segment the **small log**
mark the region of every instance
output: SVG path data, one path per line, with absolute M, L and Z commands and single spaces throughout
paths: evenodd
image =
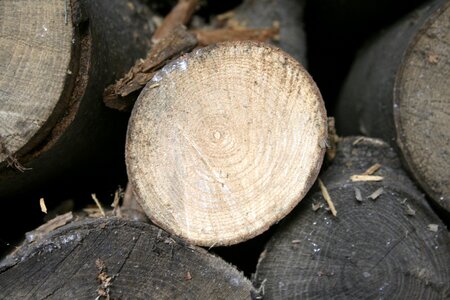
M 168 65 L 149 82 L 134 106 L 128 129 L 126 151 L 126 162 L 130 182 L 142 207 L 151 220 L 166 230 L 199 245 L 206 246 L 230 245 L 249 239 L 263 232 L 286 215 L 301 200 L 315 180 L 322 164 L 327 136 L 327 119 L 321 96 L 314 82 L 298 62 L 279 49 L 265 44 L 250 42 L 235 42 L 210 46 L 186 55 Z
M 88 167 L 94 171 L 97 163 L 102 166 L 108 165 L 116 157 L 126 129 L 126 119 L 104 107 L 101 96 L 104 88 L 127 70 L 137 58 L 144 56 L 149 45 L 151 33 L 148 25 L 148 19 L 152 14 L 136 1 L 102 1 L 82 0 L 78 1 L 34 0 L 25 1 L 8 0 L 0 2 L 0 75 L 0 197 L 5 198 L 55 180 L 62 174 L 69 173 L 74 176 L 74 169 Z
M 337 116 L 338 128 L 341 134 L 354 134 L 359 132 L 370 136 L 382 138 L 398 147 L 407 167 L 419 184 L 438 205 L 448 213 L 450 212 L 450 151 L 448 151 L 450 143 L 450 97 L 450 44 L 450 3 L 446 1 L 436 1 L 397 24 L 362 51 L 356 60 L 341 94 Z
M 450 288 L 450 237 L 448 231 L 431 209 L 423 196 L 412 183 L 401 168 L 401 164 L 393 149 L 379 139 L 366 139 L 346 138 L 339 144 L 337 155 L 331 166 L 321 177 L 337 210 L 337 217 L 333 217 L 325 208 L 322 192 L 315 192 L 302 202 L 288 218 L 280 224 L 260 258 L 256 275 L 257 286 L 264 291 L 267 299 L 413 299 L 448 299 Z M 351 182 L 350 177 L 355 174 L 362 174 L 378 163 L 382 166 L 374 174 L 385 178 L 380 182 Z
M 170 299 L 250 299 L 253 292 L 252 283 L 233 267 L 219 258 L 208 253 L 203 249 L 192 246 L 154 226 L 143 223 L 111 218 L 84 218 L 58 228 L 35 242 L 22 247 L 13 255 L 2 261 L 0 265 L 0 298 L 15 299 Z
M 244 0 L 242 4 L 233 11 L 234 15 L 231 21 L 238 21 L 238 25 L 246 28 L 261 29 L 279 28 L 280 33 L 277 41 L 273 41 L 273 43 L 291 55 L 305 66 L 307 66 L 306 53 L 306 36 L 303 27 L 303 22 L 304 0 Z

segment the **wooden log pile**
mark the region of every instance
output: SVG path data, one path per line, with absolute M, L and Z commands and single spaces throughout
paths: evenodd
M 364 16 L 371 20 L 389 5 L 382 1 L 376 8 L 352 1 L 337 3 L 284 0 L 239 1 L 65 0 L 5 0 L 0 2 L 0 202 L 0 299 L 332 299 L 445 299 L 450 297 L 450 239 L 448 228 L 450 205 L 450 2 L 442 0 L 414 1 L 417 9 L 400 2 L 392 9 L 392 24 L 365 41 L 352 63 L 344 59 L 340 68 L 350 70 L 337 98 L 322 98 L 322 87 L 313 80 L 318 69 L 322 78 L 344 82 L 331 67 L 329 56 L 320 61 L 311 51 L 325 43 L 306 36 L 318 32 L 321 17 L 339 21 L 335 27 L 326 21 L 322 32 L 338 32 L 348 27 L 341 21 L 348 16 L 353 25 L 365 26 Z M 355 45 L 340 44 L 333 49 L 356 50 Z M 326 96 L 337 92 L 325 84 L 323 90 Z

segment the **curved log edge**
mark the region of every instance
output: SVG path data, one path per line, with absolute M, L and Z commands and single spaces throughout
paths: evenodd
M 100 296 L 116 299 L 128 298 L 139 299 L 147 299 L 155 297 L 159 299 L 191 298 L 198 299 L 249 299 L 254 291 L 251 283 L 242 274 L 222 260 L 169 234 L 154 226 L 143 223 L 127 221 L 115 218 L 101 218 L 97 219 L 86 219 L 69 224 L 56 230 L 36 243 L 29 244 L 21 248 L 12 256 L 3 261 L 0 267 L 0 298 L 21 299 L 35 298 L 44 299 L 93 299 Z
M 337 156 L 333 164 L 325 173 L 322 178 L 337 209 L 337 217 L 333 217 L 329 212 L 318 207 L 325 201 L 319 192 L 313 193 L 299 205 L 289 217 L 281 223 L 260 258 L 257 269 L 256 283 L 269 299 L 300 298 L 326 299 L 331 298 L 354 299 L 391 298 L 410 299 L 447 299 L 450 295 L 450 237 L 445 227 L 401 169 L 400 162 L 392 148 L 380 140 L 365 138 L 346 138 L 339 144 Z M 371 176 L 382 176 L 382 182 L 350 181 L 351 175 L 362 174 L 376 163 L 382 167 Z
M 163 68 L 146 87 L 140 95 L 133 109 L 128 128 L 126 150 L 126 161 L 129 178 L 138 199 L 151 220 L 166 230 L 201 246 L 231 245 L 247 240 L 263 232 L 290 212 L 304 196 L 315 181 L 323 161 L 327 140 L 327 120 L 322 98 L 313 80 L 301 65 L 285 52 L 269 44 L 246 41 L 223 43 L 206 47 L 185 55 Z
M 15 151 L 10 151 L 0 139 L 0 150 L 8 155 L 8 159 L 0 164 L 0 197 L 4 198 L 14 196 L 22 192 L 25 186 L 29 190 L 55 180 L 58 175 L 69 170 L 73 171 L 75 165 L 80 168 L 97 164 L 109 164 L 117 152 L 110 149 L 121 149 L 126 127 L 126 117 L 112 112 L 104 106 L 101 100 L 103 89 L 132 65 L 136 59 L 144 56 L 150 42 L 151 29 L 147 20 L 153 15 L 144 5 L 132 0 L 127 2 L 115 0 L 110 2 L 84 0 L 58 1 L 57 22 L 64 28 L 70 29 L 72 33 L 69 43 L 70 55 L 70 63 L 64 65 L 64 73 L 59 75 L 64 82 L 64 87 L 57 97 L 57 104 L 49 108 L 52 113 L 23 147 Z M 48 31 L 44 37 L 52 37 L 50 25 L 45 27 Z M 26 116 L 28 122 L 35 122 L 31 116 Z M 38 101 L 31 96 L 30 100 Z M 38 87 L 37 92 L 43 87 Z
M 450 170 L 449 166 L 450 154 L 448 147 L 450 140 L 449 130 L 450 122 L 449 88 L 450 68 L 449 58 L 450 48 L 448 41 L 450 37 L 450 2 L 438 0 L 429 3 L 389 29 L 362 50 L 355 61 L 340 95 L 340 101 L 336 118 L 339 132 L 346 135 L 362 133 L 369 136 L 380 138 L 398 147 L 407 168 L 420 186 L 440 208 L 447 218 L 450 216 Z

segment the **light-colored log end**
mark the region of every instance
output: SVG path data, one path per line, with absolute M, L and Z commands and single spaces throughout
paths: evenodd
M 126 150 L 126 159 L 129 178 L 135 188 L 136 195 L 145 211 L 152 221 L 168 231 L 178 235 L 195 244 L 205 246 L 229 245 L 244 241 L 262 233 L 289 213 L 305 195 L 317 177 L 324 156 L 327 134 L 327 122 L 326 113 L 321 96 L 313 80 L 299 63 L 279 49 L 262 43 L 248 42 L 230 42 L 204 48 L 182 57 L 160 71 L 142 92 L 133 110 L 128 130 Z

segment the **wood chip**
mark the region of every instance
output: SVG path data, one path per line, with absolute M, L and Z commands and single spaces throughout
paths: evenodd
M 363 200 L 361 192 L 359 188 L 355 187 L 354 186 L 355 196 L 355 197 L 357 201 L 362 202 Z
M 318 180 L 319 184 L 322 194 L 328 205 L 330 209 L 333 216 L 337 216 L 337 212 L 333 202 L 329 194 L 327 189 L 323 183 L 320 178 Z
M 377 163 L 373 165 L 366 170 L 362 175 L 371 175 L 373 174 L 381 168 L 381 164 Z
M 380 195 L 384 193 L 384 189 L 382 188 L 380 188 L 376 190 L 372 193 L 367 197 L 373 200 L 376 200 Z
M 192 277 L 189 271 L 188 271 L 185 276 L 185 280 L 188 281 L 192 279 Z
M 364 137 L 360 137 L 356 139 L 352 144 L 354 146 L 358 144 L 365 139 Z
M 416 211 L 409 206 L 411 205 L 406 204 L 406 208 L 405 210 L 406 214 L 410 216 L 414 216 L 416 213 Z
M 312 203 L 312 210 L 315 211 L 319 210 L 323 205 L 321 203 L 317 203 L 316 202 Z
M 47 214 L 47 209 L 44 198 L 40 198 L 39 202 L 41 210 L 43 213 Z
M 106 215 L 98 199 L 97 198 L 95 193 L 91 194 L 92 199 L 93 199 L 100 211 L 102 216 L 105 217 L 106 217 Z
M 428 224 L 427 228 L 429 229 L 427 230 L 434 232 L 438 232 L 439 228 L 439 225 L 437 224 Z
M 381 176 L 369 175 L 353 175 L 350 177 L 351 181 L 355 182 L 364 181 L 381 181 L 385 178 Z

